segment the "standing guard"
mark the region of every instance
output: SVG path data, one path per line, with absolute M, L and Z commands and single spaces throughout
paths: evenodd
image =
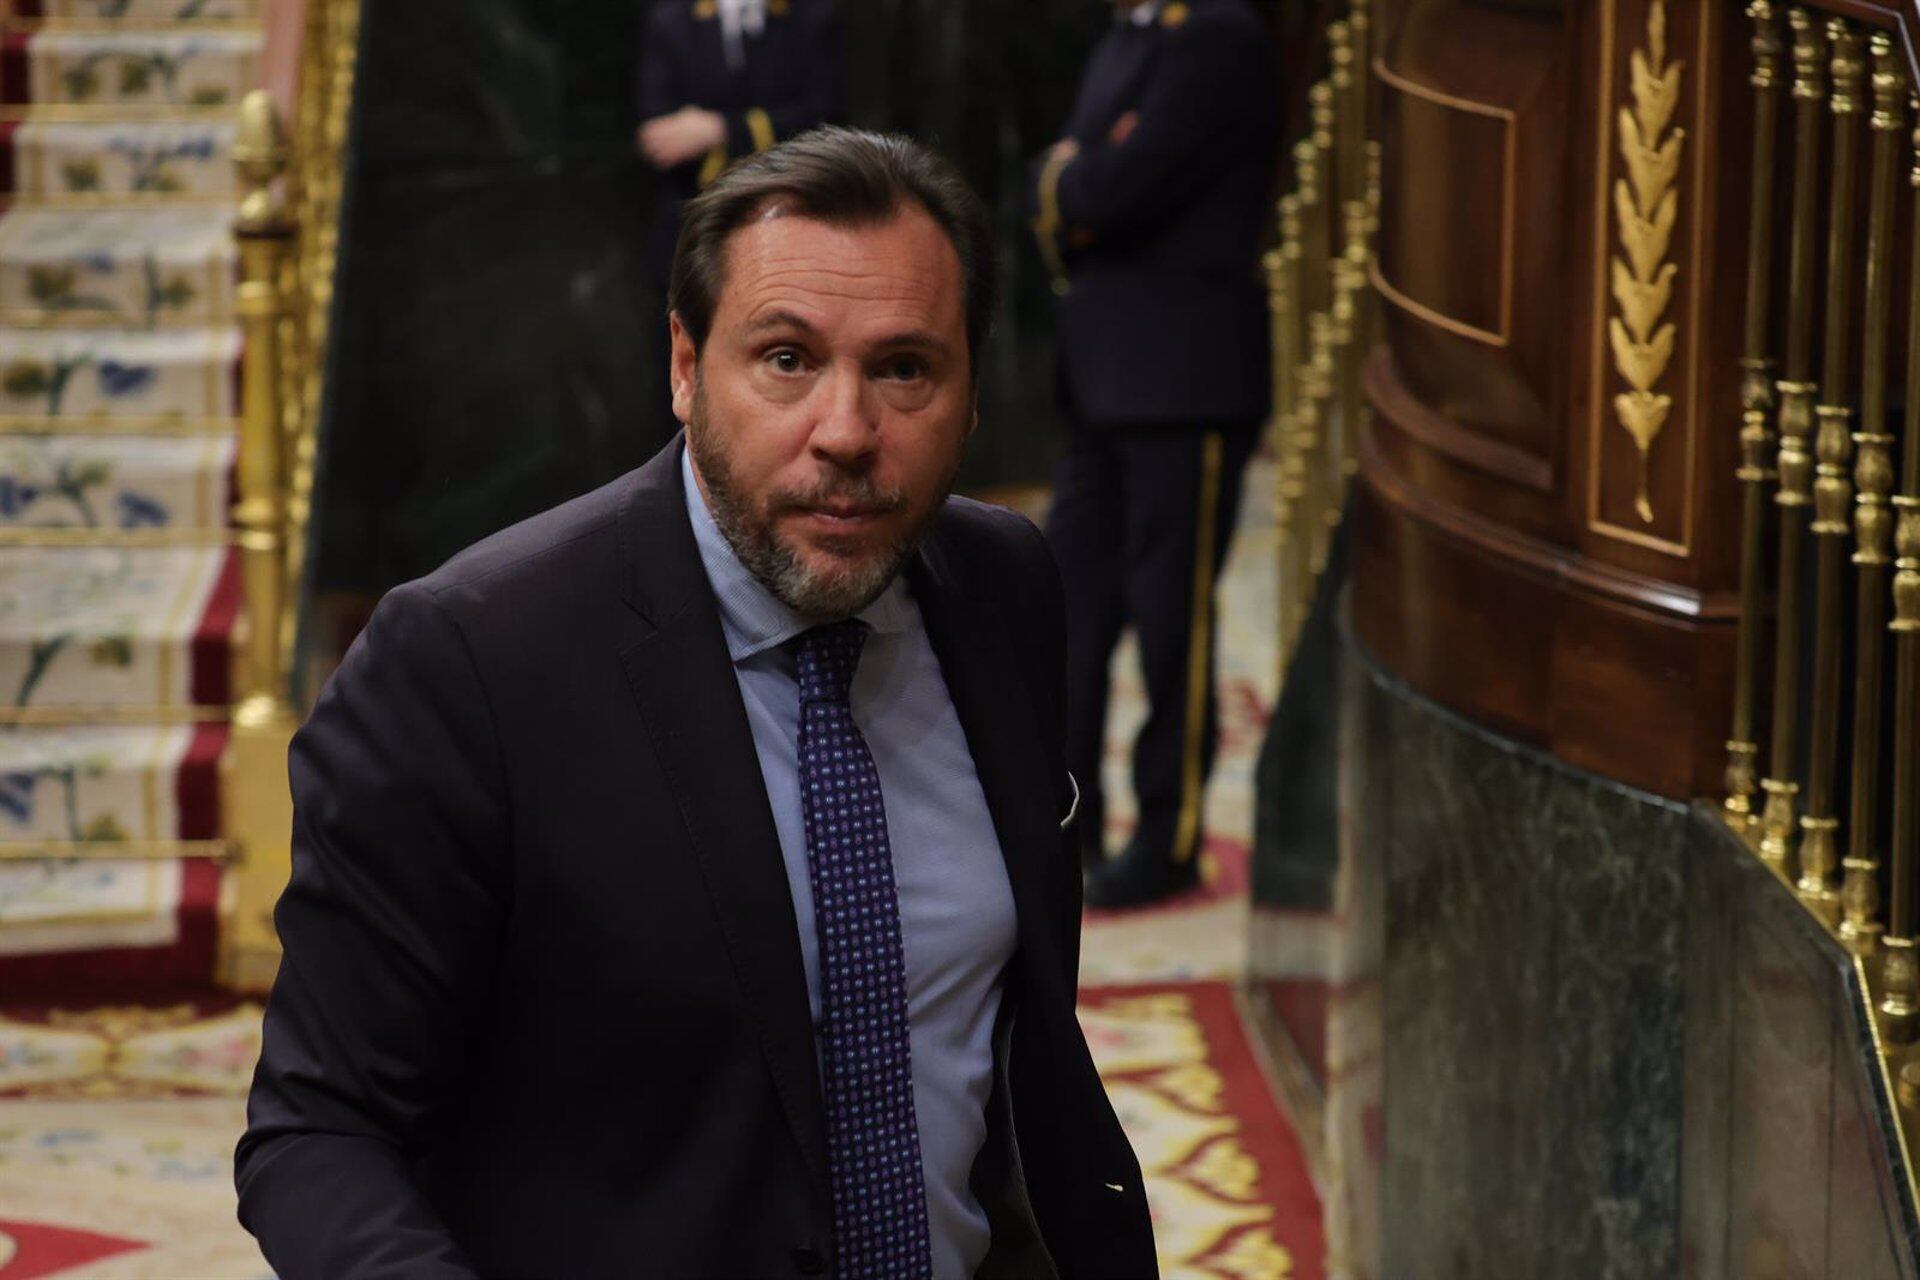
M 638 146 L 645 160 L 662 175 L 657 215 L 647 249 L 647 268 L 654 284 L 664 296 L 684 204 L 707 186 L 733 161 L 771 148 L 775 143 L 838 118 L 842 110 L 844 37 L 832 0 L 655 0 L 645 22 L 638 67 Z M 661 315 L 658 349 L 663 367 L 668 344 L 666 319 Z
M 1272 34 L 1247 0 L 1119 0 L 1114 28 L 1093 50 L 1065 136 L 1036 166 L 1035 231 L 1061 297 L 1059 389 L 1071 429 L 1047 530 L 1066 580 L 1069 631 L 1068 758 L 1082 795 L 1082 849 L 1089 905 L 1114 907 L 1154 902 L 1198 885 L 1203 793 L 1214 750 L 1214 588 L 1235 523 L 1243 471 L 1271 405 L 1269 318 L 1257 262 L 1279 139 Z M 1138 637 L 1149 712 L 1132 750 L 1139 825 L 1118 857 L 1104 859 L 1101 766 L 1112 652 L 1128 624 Z

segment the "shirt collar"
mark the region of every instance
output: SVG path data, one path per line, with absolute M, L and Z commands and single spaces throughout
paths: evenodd
M 779 646 L 817 625 L 780 600 L 744 566 L 713 518 L 695 478 L 690 452 L 682 447 L 681 472 L 686 504 L 703 567 L 715 594 L 731 661 L 738 663 Z M 908 631 L 917 617 L 903 573 L 895 578 L 877 599 L 856 615 L 877 635 Z

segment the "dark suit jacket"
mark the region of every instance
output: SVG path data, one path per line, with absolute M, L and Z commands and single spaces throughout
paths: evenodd
M 747 113 L 762 111 L 775 142 L 838 118 L 843 96 L 844 34 L 831 0 L 792 0 L 770 9 L 762 36 L 745 41 L 745 64 L 737 71 L 726 61 L 720 23 L 711 7 L 692 0 L 655 0 L 645 20 L 636 79 L 639 116 L 644 121 L 691 105 L 719 112 L 727 123 L 725 158 L 731 162 L 759 150 Z M 702 157 L 663 174 L 658 215 L 648 247 L 648 264 L 658 284 L 666 282 L 679 229 L 681 207 L 700 190 L 702 173 L 711 173 Z
M 684 505 L 676 442 L 641 470 L 491 538 L 386 597 L 293 742 L 294 872 L 275 915 L 284 950 L 237 1162 L 241 1218 L 281 1277 L 766 1276 L 832 1273 L 824 1110 L 794 912 L 746 715 Z M 995 1229 L 987 1274 L 1083 1276 L 1150 1276 L 1156 1268 L 1139 1169 L 1096 1074 L 1074 1013 L 1080 898 L 1077 860 L 1060 826 L 1073 798 L 1062 755 L 1063 611 L 1058 577 L 1039 533 L 1011 513 L 953 498 L 911 568 L 911 582 L 969 742 L 1008 866 L 1019 919 L 987 1142 L 974 1181 Z
M 1080 421 L 1099 427 L 1188 425 L 1210 427 L 1258 422 L 1270 411 L 1270 314 L 1257 263 L 1278 148 L 1273 44 L 1265 23 L 1245 0 L 1192 0 L 1167 6 L 1158 22 L 1143 29 L 1121 21 L 1095 46 L 1065 132 L 1082 150 L 1058 178 L 1059 245 L 1069 282 L 1061 304 L 1061 388 L 1069 410 Z M 1131 111 L 1139 124 L 1123 141 L 1113 141 L 1115 125 Z

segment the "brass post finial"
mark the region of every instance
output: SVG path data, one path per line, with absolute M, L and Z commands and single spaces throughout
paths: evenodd
M 1789 11 L 1788 21 L 1792 34 L 1792 54 L 1794 63 L 1793 96 L 1798 99 L 1817 100 L 1825 96 L 1824 69 L 1826 53 L 1824 40 L 1812 17 L 1806 9 L 1796 6 Z
M 1831 112 L 1836 115 L 1856 115 L 1862 104 L 1861 90 L 1865 79 L 1866 63 L 1862 53 L 1862 40 L 1857 31 L 1845 19 L 1833 18 L 1827 23 L 1827 35 L 1831 50 Z
M 1339 20 L 1330 24 L 1327 29 L 1330 63 L 1330 86 L 1335 92 L 1344 91 L 1350 84 L 1353 73 L 1353 50 L 1351 40 L 1351 30 L 1346 20 Z
M 1875 131 L 1898 132 L 1902 126 L 1907 85 L 1903 67 L 1891 38 L 1885 32 L 1874 32 L 1868 42 L 1873 64 L 1872 84 L 1874 107 L 1869 123 Z
M 1334 113 L 1334 86 L 1328 79 L 1316 83 L 1309 91 L 1309 105 L 1313 141 L 1323 150 L 1331 147 L 1333 139 Z
M 252 230 L 277 230 L 285 216 L 284 200 L 276 185 L 289 166 L 291 151 L 277 107 L 268 91 L 259 88 L 246 94 L 240 104 L 232 157 L 246 190 L 237 219 L 237 227 L 243 235 Z
M 1754 25 L 1751 47 L 1754 60 L 1754 67 L 1749 82 L 1756 89 L 1771 90 L 1779 87 L 1779 57 L 1783 50 L 1776 6 L 1769 0 L 1751 0 L 1746 11 Z

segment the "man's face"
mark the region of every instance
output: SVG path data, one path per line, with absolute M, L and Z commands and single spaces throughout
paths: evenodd
M 676 416 L 685 422 L 696 476 L 709 508 L 742 562 L 781 599 L 808 618 L 852 616 L 882 592 L 915 548 L 949 492 L 975 418 L 961 266 L 950 241 L 929 214 L 911 205 L 880 226 L 844 228 L 777 211 L 751 221 L 727 241 L 723 287 L 702 354 L 675 317 L 671 372 Z

